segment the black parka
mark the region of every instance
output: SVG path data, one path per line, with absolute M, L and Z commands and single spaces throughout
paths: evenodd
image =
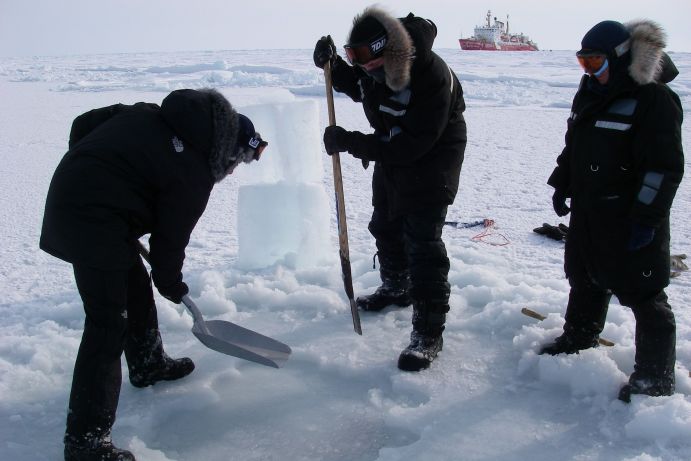
M 161 105 L 142 103 L 131 105 L 119 104 L 90 111 L 76 118 L 72 126 L 69 149 L 57 167 L 48 190 L 40 242 L 41 249 L 70 263 L 108 270 L 127 270 L 138 256 L 135 240 L 150 232 L 150 250 L 153 279 L 157 286 L 169 286 L 182 279 L 181 271 L 190 235 L 205 208 L 214 183 L 221 180 L 232 169 L 234 148 L 237 135 L 237 114 L 221 94 L 211 90 L 177 90 L 167 96 Z
M 373 206 L 386 208 L 391 216 L 433 205 L 447 205 L 452 203 L 457 192 L 467 138 L 463 113 L 465 106 L 461 84 L 449 66 L 431 49 L 436 35 L 436 26 L 429 21 L 411 14 L 399 20 L 414 46 L 413 64 L 406 67 L 399 62 L 389 63 L 393 59 L 410 59 L 406 55 L 386 58 L 387 84 L 377 82 L 360 68 L 348 66 L 339 56 L 333 70 L 333 81 L 335 90 L 345 93 L 356 102 L 361 102 L 367 119 L 376 132 L 367 135 L 357 132 L 351 155 L 376 162 L 373 177 Z M 404 87 L 391 88 L 391 81 L 405 83 Z M 392 34 L 389 29 L 389 39 L 391 44 Z
M 682 107 L 679 98 L 665 83 L 669 79 L 671 61 L 663 59 L 661 49 L 651 58 L 650 51 L 637 47 L 634 40 L 630 56 L 622 57 L 624 67 L 612 74 L 606 90 L 598 86 L 593 77 L 584 76 L 573 103 L 566 136 L 566 145 L 557 160 L 557 166 L 547 183 L 571 197 L 571 217 L 565 252 L 565 270 L 568 277 L 584 269 L 603 287 L 622 293 L 653 294 L 668 285 L 670 272 L 669 243 L 670 239 L 669 214 L 676 191 L 683 175 L 684 161 L 681 140 Z M 655 236 L 652 243 L 639 250 L 631 251 L 627 249 L 633 223 L 655 227 Z M 667 74 L 652 71 L 648 74 L 640 72 L 641 61 L 645 59 L 653 64 L 667 62 Z

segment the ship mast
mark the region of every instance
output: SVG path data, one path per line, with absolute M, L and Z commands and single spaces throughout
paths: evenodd
M 507 13 L 506 29 L 506 33 L 508 36 L 509 32 L 509 16 Z
M 487 27 L 491 27 L 490 21 L 491 17 L 491 10 L 488 10 L 488 12 L 486 18 L 487 23 Z

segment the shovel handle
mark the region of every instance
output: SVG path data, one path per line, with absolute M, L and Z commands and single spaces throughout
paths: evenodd
M 199 310 L 196 305 L 188 295 L 183 295 L 182 300 L 183 303 L 192 315 L 195 324 L 197 324 L 202 329 L 204 333 L 209 334 L 209 332 L 204 322 L 203 316 Z M 150 254 L 147 248 L 138 240 L 136 240 L 139 252 L 145 261 L 151 266 Z
M 342 274 L 345 291 L 350 303 L 354 331 L 358 334 L 362 335 L 361 323 L 357 306 L 355 302 L 349 253 L 348 232 L 347 227 L 342 175 L 339 152 L 329 153 L 332 160 L 332 167 L 334 182 L 335 200 L 337 215 L 337 222 L 339 241 L 339 254 L 341 262 Z M 329 126 L 336 126 L 335 110 L 333 98 L 333 88 L 331 74 L 331 65 L 328 61 L 324 68 L 324 72 L 328 113 L 329 119 Z
M 182 298 L 183 303 L 192 315 L 195 324 L 197 324 L 202 329 L 205 334 L 210 334 L 204 320 L 202 315 L 196 305 L 188 295 L 184 295 Z
M 137 247 L 139 252 L 145 261 L 150 265 L 151 265 L 150 259 L 150 255 L 148 249 L 138 240 L 136 240 Z

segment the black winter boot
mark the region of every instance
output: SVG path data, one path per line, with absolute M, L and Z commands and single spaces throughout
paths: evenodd
M 64 461 L 136 461 L 134 455 L 129 451 L 116 448 L 112 443 L 110 436 L 96 437 L 80 437 L 66 436 L 64 441 L 65 445 L 64 452 Z
M 556 338 L 553 342 L 543 345 L 538 353 L 540 355 L 546 354 L 550 355 L 567 354 L 571 354 L 578 353 L 579 351 L 599 346 L 598 337 L 579 337 L 565 332 L 560 336 Z
M 179 379 L 191 374 L 195 367 L 194 363 L 191 359 L 186 357 L 178 359 L 173 359 L 169 357 L 164 352 L 163 357 L 163 361 L 157 363 L 149 368 L 130 371 L 129 377 L 130 381 L 133 386 L 141 388 L 149 386 L 161 381 L 170 381 Z
M 654 296 L 639 302 L 632 302 L 631 307 L 636 319 L 636 329 L 635 338 L 636 350 L 634 371 L 630 377 L 628 383 L 621 388 L 618 399 L 629 403 L 631 394 L 642 394 L 652 396 L 662 396 L 673 395 L 675 388 L 675 376 L 674 371 L 676 359 L 676 327 L 674 315 L 663 290 L 662 291 Z
M 409 288 L 410 284 L 409 277 L 407 272 L 396 273 L 381 269 L 382 284 L 373 294 L 356 298 L 356 304 L 359 309 L 366 311 L 380 311 L 386 307 L 392 305 L 401 307 L 405 307 L 411 304 L 412 300 L 409 294 Z
M 597 347 L 600 332 L 603 330 L 611 294 L 608 290 L 604 290 L 596 286 L 588 279 L 581 279 L 575 280 L 569 279 L 573 286 L 570 290 L 563 330 L 563 334 L 550 343 L 543 345 L 539 352 L 540 355 L 545 354 L 553 355 L 577 353 L 581 350 Z
M 401 353 L 398 360 L 398 369 L 405 371 L 419 371 L 428 368 L 442 349 L 443 345 L 442 333 L 444 329 L 445 317 L 448 310 L 448 305 L 438 306 L 432 307 L 416 303 L 413 315 L 413 330 L 410 337 L 410 343 Z
M 428 368 L 441 350 L 443 346 L 443 339 L 441 334 L 437 335 L 429 335 L 423 334 L 414 330 L 411 334 L 410 344 L 401 353 L 398 360 L 398 369 L 405 371 L 419 371 Z
M 129 378 L 132 385 L 140 388 L 149 386 L 161 381 L 170 381 L 179 379 L 190 374 L 195 368 L 193 361 L 189 358 L 172 359 L 163 350 L 160 334 L 157 330 L 151 330 L 142 341 L 128 339 L 125 350 L 129 372 Z
M 629 403 L 633 394 L 641 394 L 651 396 L 668 396 L 674 394 L 675 388 L 675 379 L 673 371 L 666 375 L 654 377 L 650 376 L 644 376 L 641 373 L 635 372 L 630 376 L 628 383 L 622 387 L 617 398 L 624 402 Z

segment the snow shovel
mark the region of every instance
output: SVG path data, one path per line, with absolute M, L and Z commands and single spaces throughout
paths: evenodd
M 227 321 L 217 320 L 205 321 L 201 313 L 189 296 L 184 295 L 181 300 L 192 315 L 194 323 L 191 331 L 204 345 L 211 349 L 221 353 L 275 368 L 281 368 L 289 358 L 292 350 L 289 346 L 271 338 Z M 140 255 L 150 264 L 149 251 L 138 241 Z

